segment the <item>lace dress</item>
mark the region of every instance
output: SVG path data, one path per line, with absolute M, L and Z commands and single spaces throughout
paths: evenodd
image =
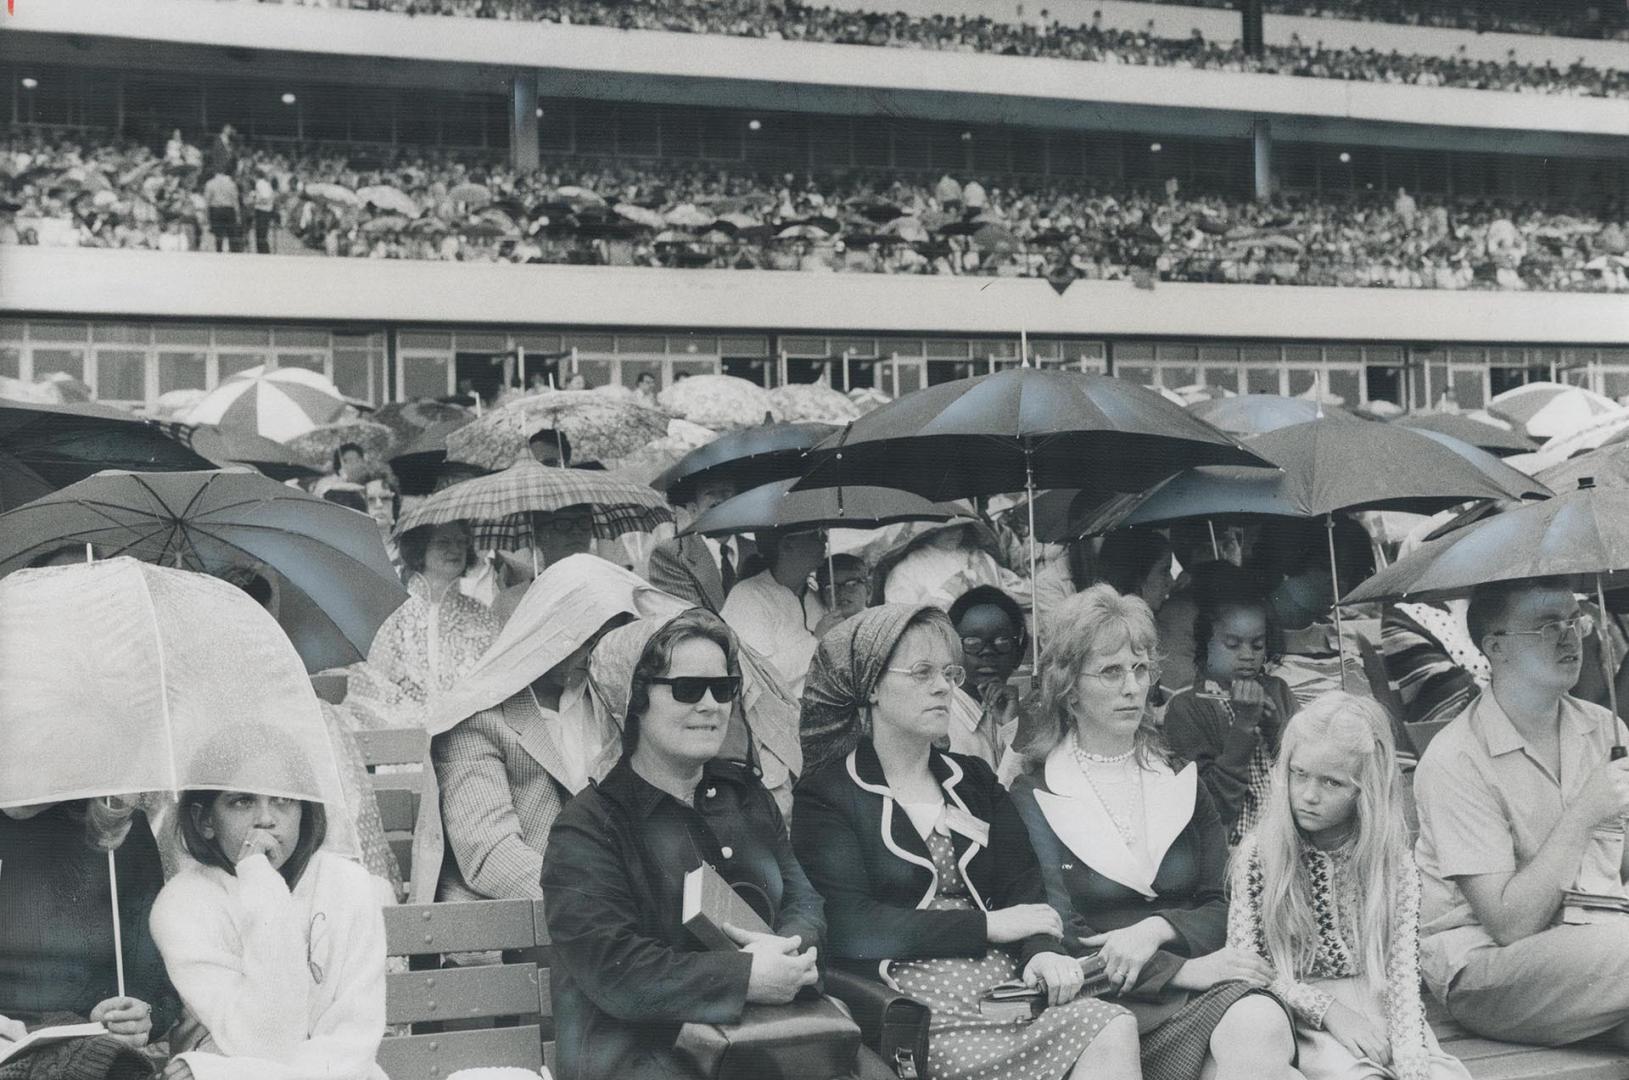
M 927 1076 L 933 1080 L 1056 1080 L 1067 1075 L 1082 1052 L 1108 1022 L 1123 1012 L 1117 1006 L 1089 997 L 1048 1009 L 1031 1022 L 999 1022 L 982 1016 L 978 1000 L 989 987 L 1022 976 L 1017 961 L 1003 949 L 993 947 L 981 958 L 944 958 L 893 962 L 888 972 L 901 991 L 927 1004 L 932 1010 Z M 930 910 L 969 909 L 974 906 L 955 860 L 953 844 L 943 832 L 933 831 L 925 839 L 938 874 L 939 891 L 929 905 Z

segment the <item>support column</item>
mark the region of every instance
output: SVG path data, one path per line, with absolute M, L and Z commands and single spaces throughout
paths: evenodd
M 1259 201 L 1267 201 L 1272 196 L 1272 146 L 1270 122 L 1266 117 L 1258 117 L 1253 121 L 1252 140 L 1254 191 L 1255 198 Z
M 540 165 L 539 145 L 538 82 L 536 72 L 516 72 L 511 84 L 510 105 L 510 164 L 519 172 L 535 171 Z

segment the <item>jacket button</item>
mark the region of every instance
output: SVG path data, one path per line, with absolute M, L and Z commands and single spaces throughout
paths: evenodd
M 705 791 L 705 797 L 711 799 L 716 797 L 717 793 L 716 787 L 708 787 Z
M 729 859 L 733 857 L 733 850 L 730 846 L 725 846 L 720 849 L 720 852 L 723 859 Z

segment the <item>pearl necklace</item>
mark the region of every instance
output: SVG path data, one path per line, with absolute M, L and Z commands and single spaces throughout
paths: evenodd
M 1139 843 L 1137 825 L 1145 816 L 1140 770 L 1132 761 L 1134 749 L 1119 755 L 1108 756 L 1092 754 L 1077 747 L 1074 752 L 1083 777 L 1106 811 L 1111 822 L 1128 848 L 1135 850 Z M 1130 764 L 1131 768 L 1118 770 L 1123 778 L 1129 772 L 1130 785 L 1134 793 L 1129 806 L 1120 807 L 1124 814 L 1118 812 L 1093 776 L 1093 766 L 1115 765 L 1124 766 Z
M 1117 755 L 1102 755 L 1083 750 L 1077 746 L 1075 752 L 1078 758 L 1085 762 L 1104 765 L 1121 764 L 1131 759 L 1135 751 L 1135 747 Z

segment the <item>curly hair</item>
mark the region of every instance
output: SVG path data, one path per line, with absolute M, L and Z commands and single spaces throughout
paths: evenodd
M 1196 609 L 1193 641 L 1196 678 L 1202 678 L 1215 625 L 1226 611 L 1240 609 L 1261 611 L 1264 616 L 1267 630 L 1266 665 L 1276 664 L 1283 656 L 1283 637 L 1264 583 L 1259 575 L 1225 562 L 1205 564 L 1194 572 L 1194 593 Z
M 711 641 L 725 653 L 727 674 L 738 677 L 742 674 L 735 635 L 719 617 L 706 609 L 694 608 L 681 613 L 653 634 L 645 646 L 633 670 L 622 734 L 624 757 L 633 754 L 638 744 L 642 717 L 649 708 L 651 680 L 666 674 L 670 667 L 674 650 L 683 641 L 695 638 Z
M 438 524 L 418 526 L 403 533 L 397 540 L 398 549 L 405 571 L 409 574 L 423 572 L 431 538 Z M 466 521 L 453 522 L 457 526 L 465 542 L 465 572 L 473 569 L 477 561 L 472 530 Z
M 1111 585 L 1101 582 L 1071 596 L 1053 609 L 1045 625 L 1044 646 L 1039 662 L 1040 687 L 1037 705 L 1038 729 L 1028 745 L 1015 748 L 1032 767 L 1041 764 L 1058 745 L 1071 736 L 1077 726 L 1076 688 L 1080 678 L 1090 664 L 1126 645 L 1156 666 L 1158 661 L 1158 640 L 1153 613 L 1145 601 L 1135 594 L 1121 594 Z M 1151 710 L 1146 709 L 1135 736 L 1136 761 L 1144 767 L 1170 759 Z

